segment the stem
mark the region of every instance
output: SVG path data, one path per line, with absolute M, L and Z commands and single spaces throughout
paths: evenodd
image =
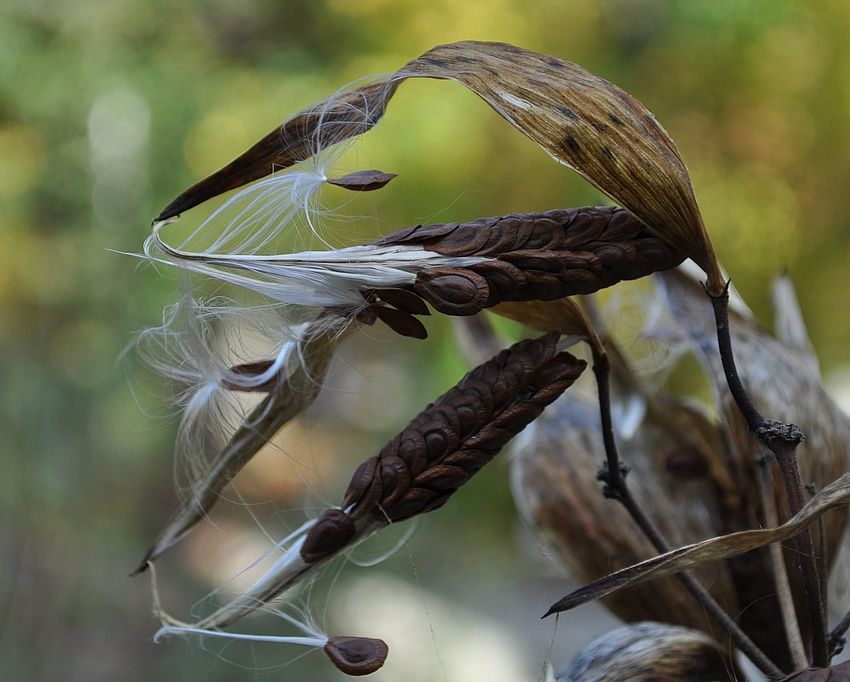
M 807 667 L 807 658 L 793 600 L 793 596 L 782 551 L 782 543 L 774 543 L 769 546 L 776 590 L 782 615 L 788 646 L 796 669 L 800 670 Z M 774 528 L 779 525 L 774 495 L 772 487 L 769 466 L 769 461 L 767 457 L 761 457 L 757 460 L 759 465 L 758 474 L 759 489 L 765 521 L 768 527 Z
M 750 431 L 775 455 L 783 477 L 791 515 L 797 514 L 804 505 L 803 488 L 795 453 L 797 445 L 802 441 L 803 435 L 797 426 L 763 418 L 750 399 L 738 375 L 732 349 L 728 315 L 728 282 L 726 288 L 720 296 L 709 295 L 714 310 L 720 356 L 730 391 L 746 421 Z M 812 639 L 812 663 L 814 667 L 825 667 L 829 660 L 826 638 L 826 621 L 818 573 L 817 560 L 810 531 L 807 529 L 795 538 L 800 567 L 805 588 Z
M 850 611 L 844 615 L 844 616 L 830 633 L 829 636 L 830 657 L 834 656 L 842 651 L 846 642 L 844 635 L 850 627 Z
M 663 536 L 635 499 L 626 483 L 627 467 L 621 465 L 614 436 L 611 415 L 610 390 L 610 365 L 607 354 L 594 352 L 594 372 L 596 376 L 600 406 L 600 411 L 607 462 L 598 477 L 606 483 L 605 496 L 620 501 L 659 553 L 667 553 L 671 548 Z M 778 679 L 784 674 L 757 646 L 719 605 L 703 586 L 688 571 L 676 575 L 685 587 L 700 603 L 708 614 L 724 631 L 741 651 L 768 677 Z

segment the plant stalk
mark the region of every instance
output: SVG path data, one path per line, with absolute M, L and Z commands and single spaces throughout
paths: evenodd
M 796 447 L 802 441 L 803 435 L 799 428 L 792 424 L 785 424 L 762 416 L 749 398 L 737 371 L 732 348 L 728 314 L 728 282 L 722 295 L 709 295 L 714 310 L 720 356 L 730 391 L 750 430 L 775 456 L 783 477 L 791 515 L 795 514 L 804 506 L 803 488 L 796 457 Z M 829 658 L 826 637 L 826 621 L 816 557 L 811 534 L 808 528 L 795 538 L 806 595 L 812 642 L 812 665 L 819 668 L 828 665 Z
M 621 502 L 659 553 L 667 553 L 672 548 L 635 499 L 626 483 L 628 468 L 621 465 L 614 435 L 611 414 L 610 385 L 610 364 L 607 353 L 594 351 L 594 371 L 597 380 L 603 436 L 607 460 L 605 468 L 598 475 L 606 484 L 604 494 Z M 685 587 L 700 603 L 709 615 L 724 631 L 741 651 L 769 678 L 776 679 L 783 677 L 783 673 L 740 628 L 689 571 L 676 575 Z

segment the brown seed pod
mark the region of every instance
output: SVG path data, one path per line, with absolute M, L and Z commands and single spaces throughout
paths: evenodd
M 345 636 L 336 636 L 329 639 L 324 647 L 324 651 L 333 664 L 343 673 L 353 676 L 362 676 L 370 674 L 381 668 L 386 660 L 388 653 L 388 648 L 385 642 L 379 639 Z
M 557 682 L 680 682 L 717 682 L 743 679 L 733 661 L 714 641 L 704 633 L 688 628 L 653 622 L 643 622 L 618 628 L 599 637 L 583 648 L 574 659 L 556 674 Z

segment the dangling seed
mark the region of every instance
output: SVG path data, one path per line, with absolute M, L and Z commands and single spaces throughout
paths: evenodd
M 337 178 L 330 178 L 325 181 L 329 184 L 339 186 L 352 191 L 373 191 L 382 188 L 398 175 L 375 170 L 365 170 L 356 172 Z
M 331 661 L 341 672 L 353 676 L 361 676 L 371 674 L 382 667 L 388 655 L 388 648 L 385 642 L 379 639 L 344 636 L 338 636 L 329 638 L 324 647 L 324 651 Z

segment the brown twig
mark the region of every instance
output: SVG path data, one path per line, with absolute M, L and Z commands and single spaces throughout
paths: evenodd
M 796 457 L 796 447 L 804 437 L 798 426 L 783 423 L 763 417 L 751 401 L 738 374 L 732 349 L 728 315 L 728 283 L 722 295 L 708 294 L 714 310 L 720 356 L 730 391 L 750 430 L 775 456 L 781 470 L 792 516 L 804 506 L 803 488 Z M 812 636 L 812 663 L 816 668 L 828 665 L 829 657 L 826 636 L 826 622 L 817 564 L 811 533 L 807 530 L 795 538 L 805 588 Z
M 607 354 L 594 353 L 594 371 L 597 381 L 604 442 L 607 460 L 606 466 L 599 472 L 599 478 L 607 484 L 603 494 L 622 503 L 658 552 L 663 554 L 671 550 L 670 545 L 633 496 L 626 482 L 627 468 L 620 461 L 613 431 L 610 397 L 610 365 Z M 684 586 L 701 604 L 709 615 L 724 631 L 741 651 L 769 678 L 780 678 L 783 674 L 777 665 L 755 644 L 720 606 L 689 571 L 676 575 Z

